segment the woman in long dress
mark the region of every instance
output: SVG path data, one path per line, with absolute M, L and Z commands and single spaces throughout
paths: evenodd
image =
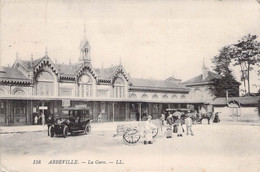
M 153 134 L 153 130 L 157 128 L 152 122 L 151 119 L 153 118 L 150 116 L 148 116 L 148 119 L 145 124 L 145 139 L 144 144 L 149 143 L 147 144 L 152 144 Z
M 181 115 L 178 115 L 178 118 L 175 123 L 176 123 L 177 127 L 177 137 L 183 137 L 184 130 L 182 124 Z

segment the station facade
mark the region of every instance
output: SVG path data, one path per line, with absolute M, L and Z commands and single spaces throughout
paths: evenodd
M 209 102 L 213 100 L 214 96 L 210 90 L 211 85 L 210 80 L 218 75 L 211 72 L 203 65 L 202 74 L 182 83 L 181 80 L 171 77 L 164 80 L 157 80 L 138 78 L 131 78 L 121 63 L 117 65 L 106 68 L 93 68 L 90 56 L 90 43 L 84 38 L 80 44 L 80 57 L 78 63 L 72 64 L 60 64 L 53 62 L 48 55 L 47 50 L 42 58 L 27 60 L 23 60 L 17 57 L 15 63 L 10 67 L 0 67 L 0 125 L 28 125 L 33 124 L 33 117 L 43 111 L 46 119 L 51 114 L 55 119 L 58 115 L 62 117 L 67 115 L 65 109 L 69 107 L 82 108 L 87 109 L 89 116 L 96 122 L 100 113 L 103 121 L 112 121 L 145 120 L 149 114 L 154 118 L 159 118 L 161 113 L 170 108 L 190 108 L 199 111 L 202 106 L 206 106 L 210 110 Z

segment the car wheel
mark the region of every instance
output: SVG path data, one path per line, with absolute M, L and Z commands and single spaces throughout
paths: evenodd
M 68 135 L 68 127 L 66 126 L 64 126 L 63 131 L 63 135 L 65 139 Z
M 85 127 L 84 132 L 84 134 L 89 134 L 91 130 L 91 127 L 88 123 Z
M 49 128 L 50 137 L 53 137 L 54 135 L 54 128 L 55 127 L 51 126 Z

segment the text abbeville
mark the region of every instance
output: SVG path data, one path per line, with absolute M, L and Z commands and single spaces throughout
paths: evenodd
M 79 164 L 78 160 L 52 160 L 47 164 Z

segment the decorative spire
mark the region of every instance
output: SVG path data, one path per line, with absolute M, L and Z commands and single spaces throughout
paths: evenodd
M 120 58 L 119 65 L 122 66 L 121 60 L 121 56 Z
M 69 65 L 71 65 L 71 59 L 69 59 Z
M 102 70 L 104 67 L 104 65 L 102 61 Z
M 31 54 L 31 67 L 33 67 L 33 54 Z
M 18 53 L 17 51 L 16 53 L 16 59 L 18 59 L 19 58 Z
M 203 56 L 203 66 L 205 69 L 205 58 Z
M 173 71 L 172 76 L 174 79 L 174 73 Z
M 48 52 L 47 47 L 46 45 L 45 56 L 48 56 Z
M 57 64 L 57 59 L 55 57 L 55 64 Z

